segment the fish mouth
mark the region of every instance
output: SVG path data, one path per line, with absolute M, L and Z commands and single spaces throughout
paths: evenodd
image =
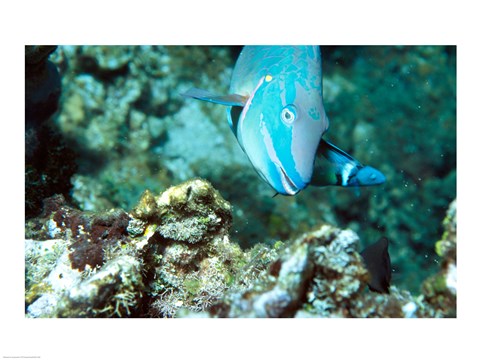
M 277 166 L 279 170 L 282 184 L 284 190 L 287 195 L 294 195 L 300 191 L 300 190 L 297 186 L 290 178 L 285 172 L 281 166 Z

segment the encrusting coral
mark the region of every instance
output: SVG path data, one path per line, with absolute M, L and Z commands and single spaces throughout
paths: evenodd
M 96 214 L 85 213 L 70 207 L 66 204 L 62 195 L 47 199 L 44 203 L 44 211 L 41 217 L 29 220 L 26 229 L 26 237 L 31 236 L 35 240 L 26 240 L 25 250 L 26 262 L 26 294 L 25 301 L 27 317 L 103 317 L 135 315 L 139 312 L 130 310 L 137 308 L 143 295 L 142 260 L 130 239 L 126 237 L 126 227 L 128 223 L 128 215 L 120 210 Z
M 244 262 L 244 254 L 237 245 L 230 243 L 228 233 L 232 221 L 231 207 L 208 182 L 196 179 L 168 189 L 156 198 L 147 190 L 130 214 L 118 209 L 100 213 L 83 212 L 68 206 L 61 195 L 45 200 L 43 216 L 28 221 L 26 228 L 26 235 L 36 240 L 26 240 L 26 261 L 27 265 L 26 290 L 27 315 L 34 317 L 45 316 L 50 317 L 137 316 L 143 312 L 151 316 L 173 316 L 178 308 L 183 307 L 194 310 L 204 310 L 220 298 L 236 276 L 238 263 Z M 55 246 L 43 246 L 43 252 L 36 248 L 55 242 Z M 148 298 L 143 309 L 144 295 Z
M 243 254 L 238 246 L 230 242 L 228 235 L 232 220 L 231 207 L 207 181 L 195 179 L 168 189 L 156 198 L 149 192 L 144 193 L 139 203 L 132 212 L 133 218 L 149 222 L 143 237 L 148 242 L 144 249 L 146 279 L 149 289 L 148 295 L 151 300 L 149 315 L 169 317 L 174 316 L 178 308 L 185 308 L 195 311 L 205 310 L 222 296 L 236 275 L 237 264 L 243 261 Z
M 67 205 L 62 195 L 46 199 L 42 215 L 29 220 L 26 225 L 26 256 L 26 317 L 187 317 L 192 316 L 227 317 L 433 317 L 454 316 L 456 299 L 454 278 L 456 235 L 455 202 L 451 206 L 445 221 L 446 233 L 437 246 L 445 260 L 437 277 L 424 283 L 424 295 L 417 297 L 392 285 L 389 294 L 372 293 L 368 289 L 369 274 L 358 251 L 359 238 L 355 232 L 326 225 L 291 240 L 270 246 L 258 244 L 245 252 L 231 240 L 229 233 L 232 222 L 232 207 L 208 181 L 193 179 L 168 189 L 157 196 L 147 190 L 130 213 L 117 208 L 101 213 L 82 212 Z
M 392 287 L 390 294 L 373 294 L 366 289 L 369 275 L 357 250 L 358 237 L 352 230 L 341 230 L 325 224 L 318 230 L 305 234 L 281 249 L 279 254 L 248 288 L 242 290 L 238 288 L 227 293 L 224 299 L 210 309 L 208 316 L 219 317 L 422 317 L 431 315 L 431 310 L 407 292 Z M 188 312 L 182 316 L 191 316 Z
M 430 277 L 423 283 L 422 290 L 425 296 L 425 300 L 436 309 L 436 316 L 447 317 L 456 317 L 456 311 L 457 277 L 456 252 L 456 244 L 457 240 L 456 233 L 457 220 L 456 211 L 456 199 L 450 205 L 443 223 L 444 228 L 444 232 L 441 239 L 436 243 L 435 248 L 438 255 L 442 257 L 441 268 L 438 273 Z

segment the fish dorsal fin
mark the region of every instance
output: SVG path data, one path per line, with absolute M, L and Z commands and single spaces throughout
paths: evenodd
M 241 95 L 236 94 L 220 95 L 214 94 L 206 90 L 195 88 L 191 88 L 186 92 L 182 94 L 182 96 L 219 104 L 226 106 L 244 106 L 248 99 L 248 97 Z

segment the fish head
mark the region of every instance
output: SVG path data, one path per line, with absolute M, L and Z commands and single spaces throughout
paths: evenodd
M 321 90 L 304 79 L 300 79 L 296 76 L 290 76 L 287 72 L 277 75 L 266 74 L 262 77 L 249 98 L 240 115 L 237 131 L 237 137 L 240 144 L 259 175 L 279 193 L 286 195 L 294 195 L 307 186 L 311 180 L 316 150 L 323 134 L 328 128 L 328 119 L 324 111 Z

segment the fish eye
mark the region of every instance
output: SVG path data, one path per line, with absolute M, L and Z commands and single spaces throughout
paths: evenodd
M 294 105 L 291 104 L 284 107 L 281 112 L 281 119 L 284 123 L 288 124 L 292 124 L 295 120 L 297 115 L 296 113 L 296 109 Z

